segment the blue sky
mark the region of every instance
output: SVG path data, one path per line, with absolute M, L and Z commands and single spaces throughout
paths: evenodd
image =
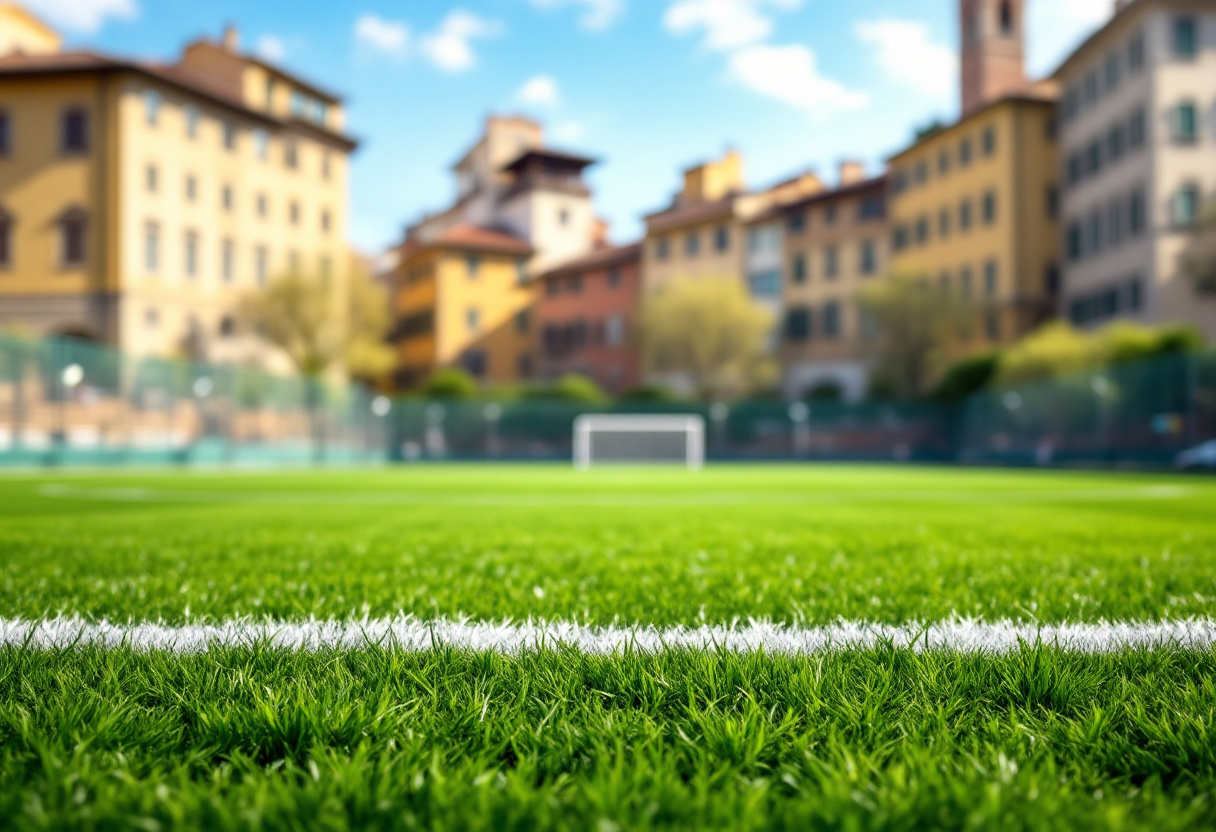
M 171 59 L 185 42 L 201 34 L 218 35 L 227 21 L 240 27 L 243 46 L 348 97 L 348 130 L 364 142 L 353 163 L 351 231 L 354 245 L 370 253 L 396 241 L 405 223 L 450 201 L 454 187 L 447 170 L 472 140 L 488 112 L 528 113 L 545 121 L 551 145 L 590 154 L 602 161 L 590 174 L 601 213 L 613 223 L 613 238 L 623 242 L 640 231 L 639 216 L 668 202 L 683 168 L 735 145 L 746 155 L 749 184 L 760 186 L 812 167 L 831 179 L 841 158 L 861 158 L 878 170 L 882 159 L 905 144 L 916 126 L 956 113 L 956 0 L 381 0 L 256 0 L 27 0 L 29 6 L 62 29 L 71 44 L 159 59 Z M 1037 75 L 1052 70 L 1068 49 L 1107 17 L 1114 0 L 1029 0 L 1030 65 Z

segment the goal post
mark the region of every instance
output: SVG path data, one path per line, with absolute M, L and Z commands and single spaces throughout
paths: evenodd
M 582 415 L 576 419 L 574 427 L 574 463 L 577 469 L 586 470 L 598 465 L 663 464 L 679 464 L 691 470 L 701 469 L 705 462 L 705 420 L 699 415 Z

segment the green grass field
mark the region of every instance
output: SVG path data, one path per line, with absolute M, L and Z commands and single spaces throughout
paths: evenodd
M 0 648 L 0 828 L 172 829 L 799 829 L 1216 829 L 1216 649 L 1163 647 L 1092 654 L 1034 641 L 1002 654 L 874 646 L 795 655 L 708 648 L 591 654 L 561 645 L 518 653 L 437 646 L 416 652 L 373 643 L 350 649 L 292 650 L 262 642 L 189 653 L 81 643 L 65 649 L 11 641 Z M 1029 624 L 1166 621 L 1216 618 L 1216 480 L 1163 476 L 842 467 L 720 467 L 697 474 L 660 470 L 577 473 L 546 467 L 426 467 L 342 472 L 9 474 L 0 477 L 0 621 L 66 618 L 121 624 L 344 621 L 409 616 L 421 621 L 566 622 L 598 627 L 698 627 L 759 619 L 804 629 L 844 621 L 896 625 L 968 619 Z

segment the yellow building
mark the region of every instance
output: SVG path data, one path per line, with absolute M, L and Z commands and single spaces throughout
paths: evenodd
M 528 265 L 535 252 L 532 246 L 516 236 L 463 224 L 442 231 L 424 243 L 411 239 L 401 247 L 394 282 L 396 329 L 394 336 L 400 358 L 395 381 L 398 389 L 417 389 L 437 368 L 459 367 L 480 381 L 499 385 L 532 377 L 534 369 L 533 287 L 529 281 Z
M 965 0 L 959 5 L 963 52 L 961 87 L 963 115 L 957 123 L 931 131 L 889 161 L 891 246 L 891 273 L 926 279 L 968 302 L 978 311 L 974 326 L 964 330 L 960 348 L 1014 341 L 1056 314 L 1060 282 L 1059 167 L 1056 131 L 1057 86 L 1052 82 L 1028 83 L 1024 69 L 1025 14 L 1023 0 Z
M 241 331 L 237 313 L 242 298 L 279 274 L 294 270 L 328 280 L 340 302 L 350 261 L 347 239 L 347 161 L 356 144 L 345 136 L 340 98 L 239 50 L 236 32 L 229 29 L 222 42 L 201 40 L 188 46 L 177 63 L 163 65 L 87 52 L 64 52 L 25 12 L 8 5 L 0 11 L 0 91 L 0 326 L 16 326 L 39 335 L 66 334 L 109 342 L 133 354 L 187 354 L 212 360 L 249 360 L 266 355 L 265 347 Z

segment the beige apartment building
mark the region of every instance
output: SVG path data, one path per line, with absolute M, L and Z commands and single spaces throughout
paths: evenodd
M 161 64 L 82 51 L 62 52 L 56 34 L 16 5 L 0 9 L 0 191 L 0 325 L 40 335 L 68 335 L 106 342 L 135 355 L 184 355 L 211 360 L 252 360 L 268 353 L 242 326 L 238 315 L 242 299 L 277 276 L 294 270 L 328 283 L 340 302 L 351 260 L 347 240 L 347 165 L 356 143 L 346 136 L 340 98 L 239 49 L 237 33 L 230 28 L 220 42 L 203 39 L 188 45 L 176 63 Z
M 1063 167 L 1062 216 L 1066 243 L 1062 311 L 1076 326 L 1094 327 L 1122 317 L 1149 324 L 1190 323 L 1216 342 L 1216 298 L 1198 296 L 1179 266 L 1179 257 L 1191 239 L 1204 207 L 1216 199 L 1216 10 L 1210 0 L 1138 0 L 1120 3 L 1114 18 L 1073 53 L 1054 74 L 1065 91 L 1060 116 L 1060 138 Z
M 858 296 L 869 286 L 886 276 L 888 266 L 887 181 L 885 177 L 869 178 L 860 164 L 848 163 L 842 165 L 839 186 L 786 206 L 781 210 L 784 228 L 784 256 L 782 358 L 785 394 L 792 399 L 831 392 L 847 401 L 860 401 L 867 393 L 874 333 L 861 312 Z

